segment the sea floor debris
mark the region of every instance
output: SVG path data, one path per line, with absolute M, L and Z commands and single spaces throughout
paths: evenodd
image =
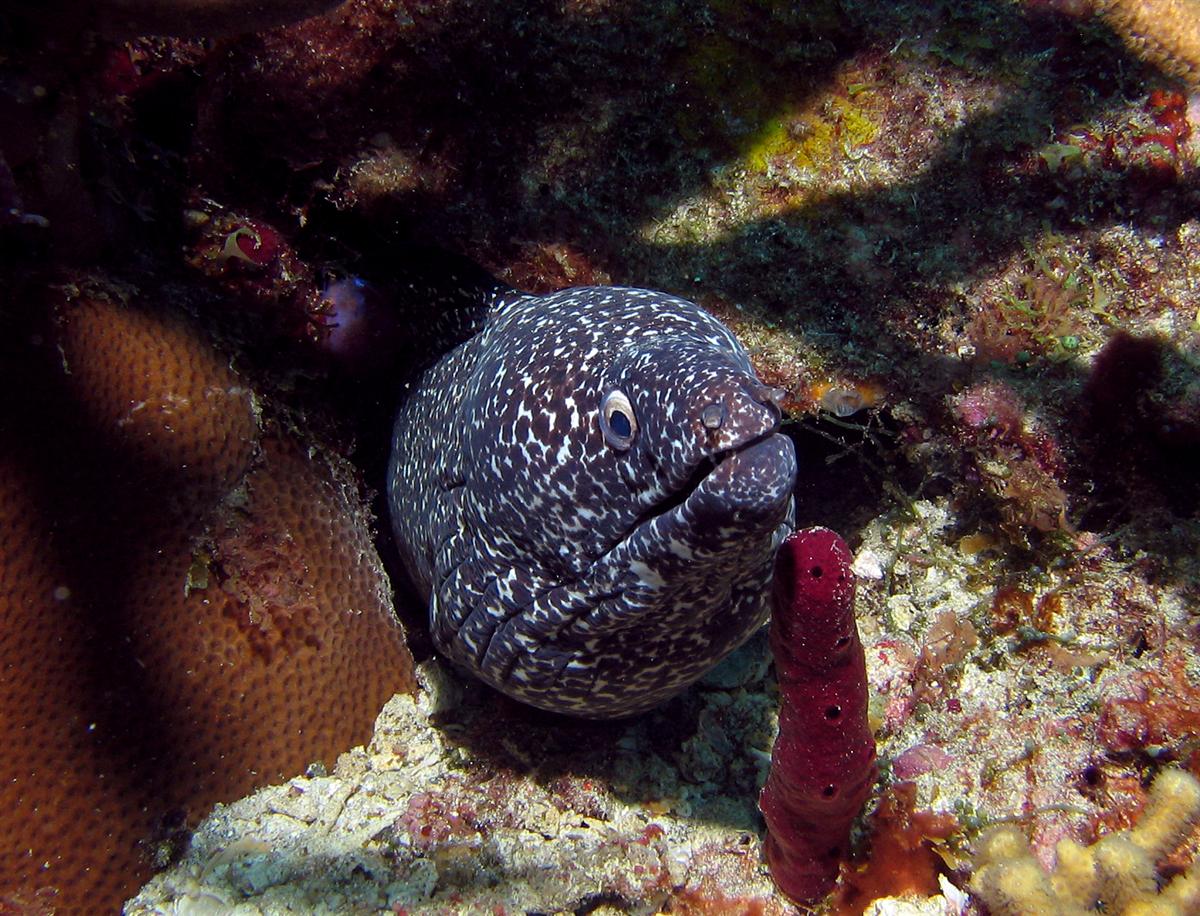
M 463 729 L 478 728 L 478 711 L 457 704 L 461 688 L 432 662 L 420 670 L 424 691 L 418 699 L 398 694 L 382 711 L 372 743 L 343 755 L 332 774 L 301 776 L 218 810 L 198 829 L 183 861 L 155 879 L 124 910 L 130 916 L 190 911 L 212 905 L 237 914 L 400 912 L 566 912 L 582 909 L 653 913 L 670 900 L 721 900 L 771 913 L 784 912 L 756 858 L 757 844 L 751 819 L 735 799 L 693 801 L 695 790 L 675 780 L 661 760 L 660 785 L 638 787 L 664 796 L 651 802 L 624 797 L 602 778 L 570 772 L 550 773 L 536 746 L 512 748 L 527 764 L 516 769 L 495 766 L 462 743 Z M 628 757 L 646 737 L 635 728 L 617 738 L 608 753 Z M 514 743 L 537 734 L 527 727 L 512 733 Z M 699 822 L 687 815 L 705 811 Z

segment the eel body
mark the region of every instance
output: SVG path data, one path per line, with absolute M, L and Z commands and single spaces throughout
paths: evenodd
M 428 598 L 433 639 L 440 652 L 496 689 L 537 707 L 594 719 L 639 713 L 679 693 L 747 639 L 767 620 L 774 553 L 792 527 L 796 460 L 791 441 L 780 432 L 779 392 L 758 381 L 743 347 L 723 324 L 693 303 L 656 291 L 588 286 L 540 296 L 513 293 L 493 296 L 468 337 L 411 383 L 395 422 L 388 479 L 388 498 L 394 535 L 412 581 Z

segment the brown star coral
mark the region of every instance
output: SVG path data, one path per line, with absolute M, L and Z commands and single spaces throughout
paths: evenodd
M 1194 0 L 1097 0 L 1096 7 L 1101 16 L 1121 37 L 1130 50 L 1172 74 L 1186 79 L 1193 84 L 1200 84 L 1200 4 Z
M 0 907 L 44 902 L 63 911 L 111 912 L 171 847 L 160 842 L 199 819 L 212 804 L 326 761 L 368 737 L 375 714 L 393 692 L 412 688 L 411 659 L 391 612 L 389 594 L 352 470 L 318 442 L 302 441 L 189 321 L 130 303 L 111 284 L 70 287 L 53 306 L 50 324 L 34 319 L 8 338 L 1 377 L 8 391 L 31 390 L 37 397 L 10 399 L 0 413 L 0 746 Z
M 1048 875 L 1034 859 L 1022 831 L 1008 824 L 985 833 L 979 844 L 972 890 L 986 903 L 991 913 L 1018 916 L 1053 913 L 1065 916 L 1095 912 L 1168 916 L 1184 916 L 1200 911 L 1200 865 L 1196 862 L 1159 890 L 1155 865 L 1176 849 L 1200 815 L 1200 781 L 1182 768 L 1162 771 L 1152 784 L 1149 804 L 1135 827 L 1107 835 L 1087 848 L 1067 838 L 1056 844 L 1057 864 L 1054 872 Z

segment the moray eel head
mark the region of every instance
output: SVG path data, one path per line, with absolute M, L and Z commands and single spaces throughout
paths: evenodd
M 796 460 L 790 440 L 780 433 L 779 392 L 759 382 L 744 350 L 724 325 L 692 303 L 656 292 L 595 287 L 524 299 L 503 308 L 426 383 L 443 385 L 437 394 L 425 387 L 400 413 L 394 445 L 391 492 L 394 527 L 414 579 L 429 589 L 433 638 L 440 651 L 494 687 L 535 706 L 594 719 L 640 713 L 680 692 L 748 638 L 765 620 L 774 553 L 792 526 Z M 450 448 L 435 458 L 434 497 L 425 504 L 434 524 L 421 526 L 423 492 L 416 451 L 405 442 L 433 422 Z M 454 379 L 448 401 L 444 378 Z

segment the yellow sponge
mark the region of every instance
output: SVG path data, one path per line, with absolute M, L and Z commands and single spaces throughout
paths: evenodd
M 1152 784 L 1149 803 L 1136 825 L 1129 832 L 1131 840 L 1149 854 L 1150 858 L 1156 861 L 1173 851 L 1200 814 L 1200 783 L 1186 770 L 1172 768 L 1161 771 Z
M 1156 890 L 1156 874 L 1154 861 L 1145 851 L 1131 840 L 1126 830 L 1105 837 L 1093 846 L 1094 857 L 1100 877 L 1101 898 L 1104 902 L 1106 912 L 1123 912 L 1136 901 L 1146 899 L 1154 895 Z
M 1059 901 L 1085 911 L 1098 903 L 1100 898 L 1100 879 L 1092 849 L 1065 837 L 1056 844 L 1057 867 L 1051 877 L 1051 882 Z
M 1107 916 L 1195 916 L 1200 913 L 1200 864 L 1193 862 L 1187 872 L 1176 877 L 1159 892 L 1156 862 L 1176 849 L 1200 815 L 1200 781 L 1184 770 L 1175 768 L 1162 771 L 1152 784 L 1146 809 L 1135 827 L 1106 836 L 1088 848 L 1066 838 L 1056 845 L 1057 863 L 1053 872 L 1049 874 L 1037 863 L 1022 832 L 1012 825 L 996 827 L 982 835 L 978 841 L 970 887 L 995 916 L 1082 916 L 1089 913 L 1103 913 Z

